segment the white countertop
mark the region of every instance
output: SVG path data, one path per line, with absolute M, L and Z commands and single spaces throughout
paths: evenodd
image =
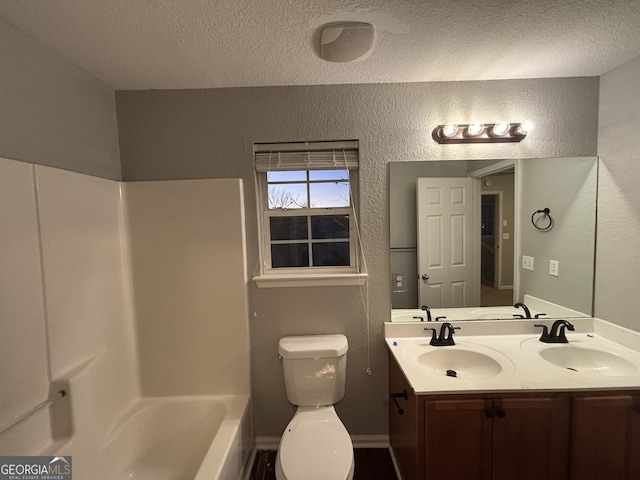
M 569 344 L 547 344 L 539 341 L 541 330 L 532 325 L 539 324 L 551 325 L 554 320 L 506 320 L 449 322 L 455 326 L 462 327 L 454 333 L 455 346 L 436 347 L 429 345 L 432 332 L 424 332 L 425 327 L 441 328 L 439 322 L 385 323 L 385 336 L 388 347 L 416 394 L 424 394 L 536 391 L 597 390 L 640 388 L 640 333 L 594 318 L 570 319 L 575 328 L 575 332 L 566 332 Z M 500 365 L 498 374 L 489 373 L 483 378 L 465 378 L 464 367 L 457 377 L 447 376 L 444 370 L 422 365 L 418 359 L 429 352 L 463 350 L 465 355 L 482 354 L 488 356 Z M 573 371 L 549 362 L 542 358 L 539 352 L 546 349 L 558 349 L 568 347 L 595 350 L 616 356 L 622 368 L 607 373 L 596 364 L 591 370 Z M 456 369 L 453 361 L 452 370 Z

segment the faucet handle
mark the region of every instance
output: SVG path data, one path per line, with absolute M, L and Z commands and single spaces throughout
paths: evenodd
M 437 340 L 437 333 L 436 328 L 430 327 L 424 327 L 424 331 L 432 331 L 432 336 L 430 344 L 433 345 Z
M 543 329 L 542 336 L 541 334 L 540 341 L 544 342 L 549 339 L 549 333 L 547 325 L 535 324 L 534 327 L 538 327 Z

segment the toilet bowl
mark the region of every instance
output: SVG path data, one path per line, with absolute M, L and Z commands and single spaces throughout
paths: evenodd
M 353 478 L 355 464 L 351 439 L 346 429 L 337 415 L 332 405 L 327 407 L 305 407 L 299 408 L 282 436 L 276 459 L 275 471 L 277 480 L 349 480 Z
M 349 480 L 353 478 L 355 466 L 352 443 L 348 432 L 338 416 L 333 405 L 342 399 L 345 391 L 347 339 L 343 334 L 284 337 L 279 341 L 278 352 L 282 360 L 287 399 L 298 408 L 282 435 L 276 459 L 275 471 L 277 480 Z

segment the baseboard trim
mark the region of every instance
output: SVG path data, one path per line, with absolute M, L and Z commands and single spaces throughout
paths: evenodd
M 351 435 L 351 438 L 354 448 L 389 448 L 390 444 L 388 435 Z M 256 437 L 255 442 L 255 450 L 277 450 L 280 442 L 280 437 L 265 436 L 261 437 Z
M 251 480 L 251 476 L 253 467 L 256 457 L 257 449 L 253 448 L 249 455 L 248 462 L 247 460 L 247 465 L 245 465 L 245 469 L 244 474 L 242 478 L 242 480 Z
M 351 435 L 351 437 L 354 448 L 389 448 L 390 444 L 388 435 Z
M 265 437 L 256 437 L 255 442 L 255 450 L 277 450 L 279 446 L 280 441 L 280 437 L 263 436 Z
M 394 468 L 396 474 L 397 480 L 402 480 L 402 478 L 393 449 L 390 445 L 389 447 L 389 451 Z

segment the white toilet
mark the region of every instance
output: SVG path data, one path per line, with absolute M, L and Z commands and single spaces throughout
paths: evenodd
M 333 405 L 343 398 L 345 390 L 347 339 L 343 334 L 282 337 L 279 343 L 278 352 L 282 359 L 287 399 L 297 407 L 295 415 L 283 433 L 277 454 L 275 471 L 277 480 L 352 480 L 354 472 L 354 463 L 353 446 L 349 434 L 336 413 Z

